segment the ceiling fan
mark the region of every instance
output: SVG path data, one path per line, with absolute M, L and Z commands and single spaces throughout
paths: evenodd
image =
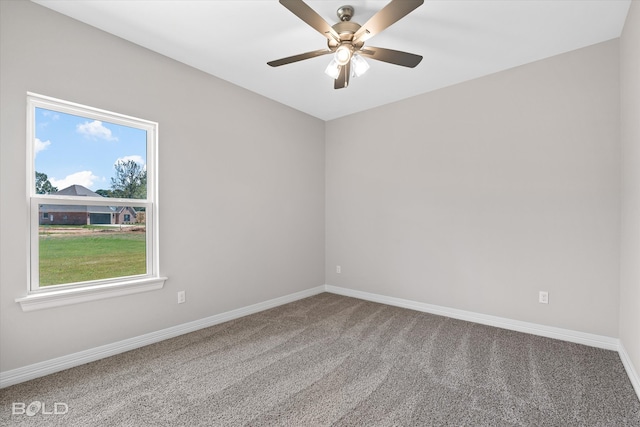
M 362 26 L 350 20 L 355 12 L 352 6 L 342 6 L 336 11 L 341 21 L 332 26 L 327 23 L 318 13 L 301 0 L 279 0 L 281 4 L 309 25 L 328 39 L 328 49 L 321 49 L 268 62 L 269 66 L 276 67 L 316 57 L 333 53 L 334 58 L 325 72 L 335 79 L 334 84 L 335 89 L 347 88 L 351 74 L 358 76 L 368 69 L 368 65 L 363 57 L 412 68 L 420 63 L 422 56 L 395 50 L 369 46 L 365 47 L 365 41 L 379 33 L 399 20 L 423 4 L 425 0 L 393 0 L 380 10 Z

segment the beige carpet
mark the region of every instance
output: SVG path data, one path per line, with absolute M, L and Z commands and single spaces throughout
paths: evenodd
M 326 293 L 82 366 L 0 390 L 1 425 L 120 426 L 466 426 L 640 426 L 640 405 L 617 353 Z M 44 402 L 45 414 L 30 402 Z M 14 402 L 25 402 L 25 408 L 16 410 Z

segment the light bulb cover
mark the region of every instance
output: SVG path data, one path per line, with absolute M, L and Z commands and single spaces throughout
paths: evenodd
M 339 75 L 341 66 L 338 63 L 335 59 L 332 59 L 332 60 L 328 65 L 325 70 L 325 74 L 334 79 L 337 79 Z
M 354 54 L 352 58 L 352 68 L 354 76 L 358 77 L 363 75 L 370 67 L 366 60 L 361 56 L 357 54 Z

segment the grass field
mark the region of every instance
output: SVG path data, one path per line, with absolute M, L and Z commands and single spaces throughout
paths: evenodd
M 54 230 L 45 228 L 41 229 L 39 249 L 40 267 L 40 286 L 44 286 L 137 275 L 146 273 L 146 240 L 144 231 L 127 231 L 84 228 L 65 228 Z

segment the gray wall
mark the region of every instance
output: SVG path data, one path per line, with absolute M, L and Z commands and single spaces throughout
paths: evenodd
M 621 116 L 622 130 L 621 134 L 623 158 L 622 173 L 622 255 L 620 303 L 620 338 L 639 376 L 640 374 L 640 2 L 633 0 L 620 42 L 621 72 Z
M 0 94 L 0 160 L 0 371 L 5 371 L 169 327 L 324 284 L 324 122 L 237 87 L 27 1 L 0 1 Z M 161 274 L 169 277 L 164 290 L 39 311 L 24 313 L 14 299 L 25 294 L 27 269 L 26 138 L 26 91 L 30 91 L 159 122 Z M 187 303 L 178 306 L 176 291 L 186 290 Z
M 326 128 L 326 193 L 327 283 L 357 290 L 617 338 L 618 334 L 620 209 L 619 75 L 618 40 L 613 40 L 333 121 Z M 538 290 L 549 291 L 549 305 L 538 302 Z M 335 265 L 342 266 L 342 274 L 336 274 Z

